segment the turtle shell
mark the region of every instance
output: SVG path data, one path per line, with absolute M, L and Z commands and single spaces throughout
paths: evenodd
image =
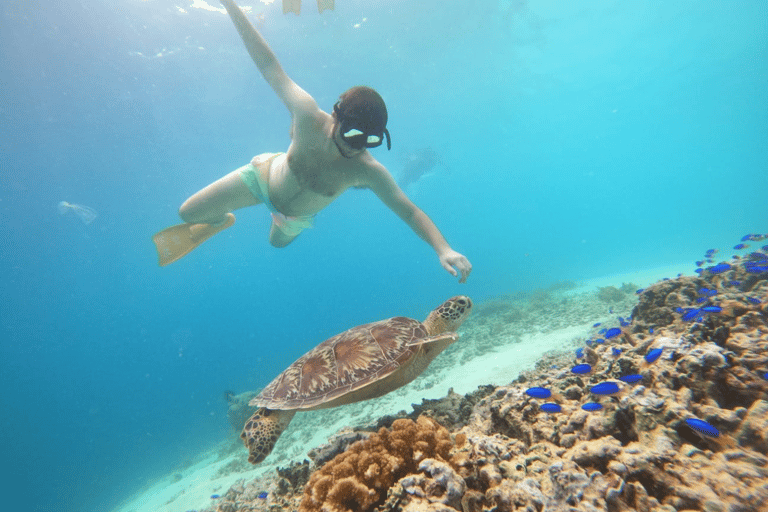
M 324 404 L 359 390 L 392 374 L 412 359 L 419 347 L 408 347 L 407 343 L 429 336 L 425 327 L 420 321 L 404 317 L 396 317 L 355 327 L 326 340 L 297 360 L 270 383 L 249 405 L 283 410 L 319 408 Z

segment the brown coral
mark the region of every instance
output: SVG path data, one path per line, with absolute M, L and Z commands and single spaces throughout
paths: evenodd
M 313 473 L 305 489 L 300 512 L 318 511 L 329 512 L 365 511 L 382 504 L 387 499 L 387 491 L 402 477 L 419 472 L 419 463 L 425 459 L 430 458 L 446 461 L 453 444 L 447 430 L 432 419 L 421 416 L 416 422 L 406 419 L 395 420 L 391 430 L 382 428 L 367 439 L 355 442 L 345 451 Z

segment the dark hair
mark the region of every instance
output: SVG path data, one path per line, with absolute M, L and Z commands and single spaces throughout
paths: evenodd
M 385 130 L 388 118 L 386 106 L 381 96 L 372 88 L 365 86 L 355 86 L 344 92 L 340 97 L 334 108 L 338 121 L 349 120 L 356 120 L 356 125 L 367 133 L 381 133 Z

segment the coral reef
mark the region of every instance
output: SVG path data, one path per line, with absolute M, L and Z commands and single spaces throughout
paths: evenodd
M 442 400 L 424 401 L 413 414 L 421 414 L 417 420 L 384 418 L 377 433 L 345 432 L 327 448 L 319 450 L 306 486 L 301 478 L 276 477 L 260 486 L 271 490 L 267 499 L 259 499 L 245 485 L 229 491 L 218 510 L 389 511 L 474 512 L 553 511 L 666 512 L 699 510 L 741 512 L 766 510 L 768 495 L 768 279 L 765 262 L 750 265 L 740 262 L 703 269 L 698 276 L 663 280 L 630 297 L 638 301 L 630 319 L 619 319 L 619 333 L 583 348 L 583 359 L 573 353 L 551 354 L 507 386 L 489 387 L 465 397 L 450 393 Z M 542 411 L 542 401 L 525 394 L 527 387 L 548 387 L 562 410 L 554 414 Z M 607 381 L 618 383 L 615 396 L 596 396 L 591 387 Z M 711 428 L 708 435 L 691 427 L 690 419 L 707 422 Z M 592 371 L 581 375 L 570 371 L 573 365 L 587 361 Z M 559 301 L 536 301 L 538 308 L 553 309 Z M 620 378 L 639 374 L 639 381 L 629 384 Z M 627 300 L 629 284 L 615 290 Z M 656 348 L 662 350 L 659 359 L 645 358 Z M 586 403 L 599 403 L 600 410 L 581 408 Z
M 313 473 L 304 491 L 304 496 L 299 510 L 303 512 L 321 511 L 328 512 L 362 512 L 384 503 L 387 497 L 387 492 L 399 479 L 419 472 L 419 468 L 427 460 L 435 461 L 430 467 L 446 460 L 453 445 L 447 430 L 431 419 L 420 417 L 416 422 L 406 419 L 395 420 L 391 429 L 382 428 L 367 439 L 355 442 L 345 451 Z

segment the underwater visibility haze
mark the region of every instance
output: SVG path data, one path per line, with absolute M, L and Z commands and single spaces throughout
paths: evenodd
M 268 244 L 269 216 L 261 206 L 239 211 L 236 224 L 173 265 L 160 269 L 151 234 L 178 221 L 178 208 L 188 196 L 263 152 L 285 151 L 289 143 L 290 115 L 258 72 L 218 0 L 8 1 L 0 7 L 0 72 L 4 100 L 0 106 L 0 282 L 1 489 L 7 510 L 106 511 L 231 436 L 222 393 L 259 390 L 307 350 L 329 337 L 357 325 L 394 316 L 422 319 L 449 296 L 469 295 L 476 304 L 504 295 L 632 271 L 680 264 L 682 273 L 709 247 L 730 248 L 744 233 L 767 233 L 768 212 L 768 7 L 763 1 L 573 2 L 510 0 L 475 2 L 339 0 L 321 15 L 305 0 L 301 15 L 283 15 L 279 3 L 242 2 L 288 74 L 329 112 L 342 91 L 359 84 L 373 86 L 387 102 L 392 151 L 383 146 L 370 150 L 406 188 L 407 195 L 433 219 L 453 248 L 470 258 L 474 270 L 465 285 L 442 270 L 434 253 L 368 190 L 349 190 L 317 216 L 315 224 L 286 249 L 275 249 Z

